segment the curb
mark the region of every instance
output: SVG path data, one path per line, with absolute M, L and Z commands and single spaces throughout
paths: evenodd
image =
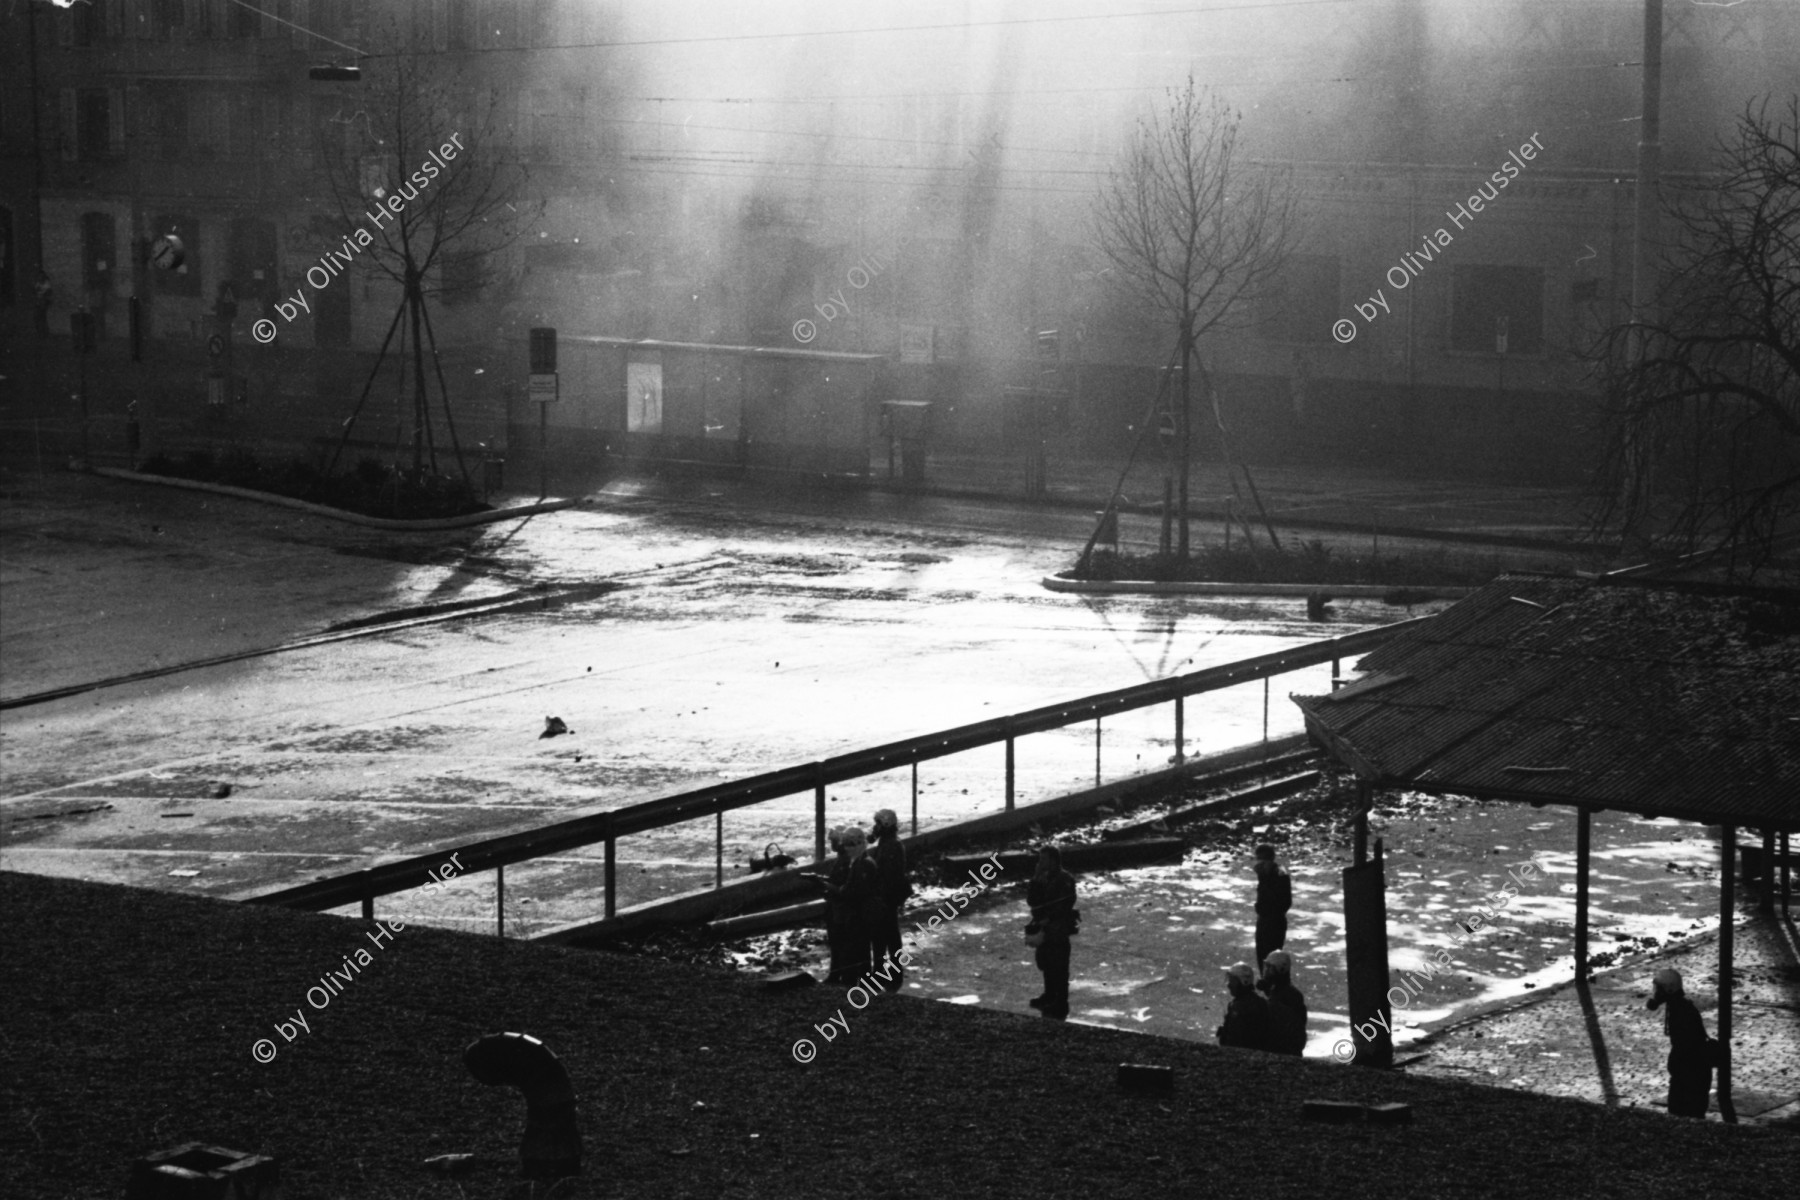
M 344 622 L 312 635 L 271 646 L 253 648 L 9 698 L 0 696 L 0 711 L 32 706 L 117 686 L 297 650 L 449 620 L 547 608 L 565 600 L 603 594 L 617 586 L 611 581 L 555 591 L 517 591 L 480 600 L 398 610 L 401 615 Z
M 1327 598 L 1381 598 L 1400 591 L 1418 594 L 1425 599 L 1459 599 L 1479 590 L 1468 586 L 1418 587 L 1406 585 L 1200 582 L 1106 581 L 1075 580 L 1057 576 L 1046 576 L 1041 581 L 1043 587 L 1054 592 L 1082 594 L 1155 594 L 1300 597 L 1322 594 Z
M 1383 526 L 1379 526 L 1382 537 L 1431 542 L 1450 542 L 1559 553 L 1617 553 L 1620 548 L 1610 543 L 1592 545 L 1578 540 L 1545 538 L 1467 529 L 1439 529 L 1415 526 Z M 901 496 L 927 495 L 947 499 L 1009 502 L 1027 506 L 1086 510 L 1097 515 L 1107 502 L 1099 496 L 1049 495 L 1033 499 L 1013 491 L 937 485 L 929 482 L 921 486 L 909 487 L 871 478 L 866 489 L 870 491 Z M 1280 510 L 1271 510 L 1270 519 L 1279 528 L 1350 534 L 1368 534 L 1374 526 L 1367 522 L 1293 516 Z M 1189 509 L 1190 521 L 1218 523 L 1234 517 L 1221 510 Z M 1150 501 L 1119 505 L 1117 511 L 1145 516 L 1160 514 L 1161 505 Z
M 571 507 L 578 502 L 574 499 L 562 499 L 457 517 L 414 520 L 370 517 L 336 508 L 251 489 L 107 467 L 92 468 L 92 474 L 132 482 L 162 485 L 267 503 L 370 528 L 400 531 L 435 531 L 467 528 Z

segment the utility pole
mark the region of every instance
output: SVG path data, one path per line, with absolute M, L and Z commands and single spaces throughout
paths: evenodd
M 1633 263 L 1630 319 L 1634 323 L 1629 348 L 1634 367 L 1641 364 L 1648 345 L 1644 327 L 1651 314 L 1654 294 L 1660 175 L 1660 106 L 1663 22 L 1663 0 L 1645 0 L 1643 47 L 1641 119 L 1637 180 L 1635 189 Z M 1625 429 L 1622 540 L 1626 557 L 1648 557 L 1643 522 L 1650 480 L 1647 439 L 1637 420 L 1629 420 Z

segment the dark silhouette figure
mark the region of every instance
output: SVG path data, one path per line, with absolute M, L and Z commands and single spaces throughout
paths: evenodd
M 1269 1003 L 1256 992 L 1254 973 L 1249 965 L 1240 962 L 1228 969 L 1228 987 L 1231 997 L 1223 1023 L 1217 1031 L 1218 1041 L 1224 1046 L 1261 1050 L 1269 1050 L 1270 1024 Z
M 524 1094 L 527 1105 L 526 1122 L 520 1148 L 523 1175 L 533 1179 L 553 1179 L 580 1174 L 581 1141 L 575 1118 L 575 1095 L 566 1070 L 552 1052 L 538 1039 L 522 1033 L 509 1032 L 484 1036 L 466 1047 L 463 1059 L 474 1079 L 488 1086 L 513 1086 Z
M 1648 1008 L 1653 1011 L 1665 1005 L 1664 1028 L 1671 1044 L 1667 1064 L 1670 1078 L 1666 1107 L 1671 1115 L 1704 1119 L 1708 1109 L 1711 1088 L 1713 1057 L 1712 1044 L 1696 1005 L 1685 997 L 1680 973 L 1672 969 L 1664 969 L 1656 973 Z
M 1263 965 L 1263 977 L 1257 984 L 1257 989 L 1267 994 L 1270 1028 L 1268 1049 L 1275 1053 L 1302 1056 L 1306 1045 L 1308 1013 L 1303 995 L 1291 982 L 1292 965 L 1290 956 L 1282 949 L 1269 954 Z
M 1044 978 L 1044 993 L 1028 1002 L 1048 1017 L 1059 1020 L 1067 1018 L 1072 938 L 1079 930 L 1079 911 L 1076 907 L 1077 891 L 1075 877 L 1062 868 L 1060 848 L 1051 844 L 1040 848 L 1036 872 L 1028 887 L 1027 899 L 1032 917 L 1026 931 L 1028 940 L 1035 943 L 1035 961 Z
M 827 931 L 831 954 L 831 968 L 826 983 L 854 985 L 870 973 L 872 965 L 871 947 L 874 919 L 879 903 L 879 883 L 875 863 L 866 855 L 867 836 L 861 828 L 847 827 L 836 832 L 833 841 L 839 855 L 824 883 L 827 903 Z
M 873 857 L 877 871 L 880 906 L 872 933 L 872 952 L 877 968 L 881 970 L 881 986 L 896 993 L 904 984 L 904 970 L 899 958 L 903 948 L 900 929 L 900 911 L 913 890 L 908 877 L 905 848 L 901 842 L 896 814 L 889 808 L 875 812 L 873 821 L 875 846 Z
M 1290 876 L 1276 861 L 1274 847 L 1265 843 L 1257 846 L 1255 868 L 1258 879 L 1256 905 L 1255 953 L 1258 964 L 1265 961 L 1268 955 L 1284 946 L 1287 929 L 1287 915 L 1292 903 L 1292 889 Z

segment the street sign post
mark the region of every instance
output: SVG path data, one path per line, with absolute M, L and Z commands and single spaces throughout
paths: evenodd
M 528 354 L 529 358 L 528 395 L 531 401 L 538 403 L 540 410 L 540 503 L 547 497 L 547 421 L 548 405 L 556 401 L 559 395 L 559 378 L 557 372 L 557 335 L 554 327 L 532 327 L 528 333 Z

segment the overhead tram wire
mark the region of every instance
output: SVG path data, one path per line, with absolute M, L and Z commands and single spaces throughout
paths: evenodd
M 612 99 L 654 103 L 779 104 L 838 104 L 864 101 L 936 98 L 981 98 L 999 96 L 1013 97 L 1110 93 L 1156 93 L 1168 90 L 1168 84 L 1066 88 L 1035 88 L 967 90 L 943 90 L 923 89 L 905 92 L 821 94 L 796 97 L 617 96 Z M 1372 75 L 1318 76 L 1305 74 L 1252 80 L 1234 79 L 1209 80 L 1209 85 L 1221 87 L 1256 86 L 1272 87 L 1314 83 L 1392 83 L 1389 77 Z M 1495 78 L 1527 74 L 1557 74 L 1588 71 L 1605 71 L 1641 67 L 1641 62 L 1624 60 L 1550 67 L 1521 67 L 1495 72 Z M 1280 59 L 1258 59 L 1264 62 L 1305 61 L 1305 56 L 1295 55 Z
M 372 58 L 390 58 L 442 53 L 514 53 L 555 50 L 631 48 L 665 45 L 681 45 L 878 34 L 955 31 L 976 28 L 1069 23 L 1091 21 L 1201 16 L 1225 12 L 1364 4 L 1367 0 L 1253 0 L 1243 3 L 1117 13 L 1080 14 L 1067 16 L 1009 18 L 914 25 L 818 30 L 800 30 L 766 33 L 642 39 L 509 47 L 477 47 L 453 51 L 398 51 L 366 56 Z
M 300 25 L 277 14 L 257 7 L 243 0 L 229 0 L 232 4 L 270 19 L 276 22 L 354 53 L 362 57 L 370 57 L 366 52 L 358 48 L 339 41 L 308 27 Z

